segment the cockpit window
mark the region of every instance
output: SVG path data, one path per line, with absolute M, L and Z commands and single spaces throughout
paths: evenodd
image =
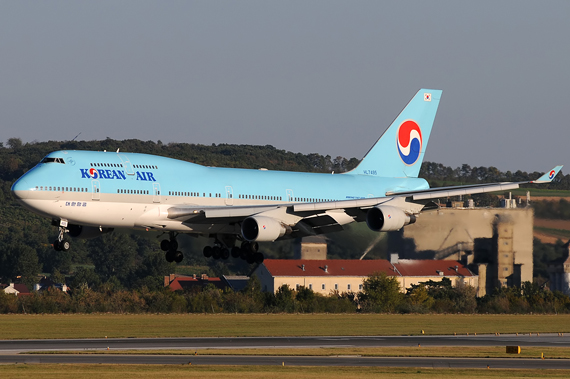
M 58 163 L 65 164 L 65 162 L 63 158 L 58 158 L 46 157 L 40 162 L 43 163 Z

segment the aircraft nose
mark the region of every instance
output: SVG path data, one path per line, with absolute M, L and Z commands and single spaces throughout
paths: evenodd
M 28 183 L 25 179 L 26 178 L 22 177 L 16 181 L 12 186 L 11 191 L 14 197 L 19 200 L 23 200 L 29 197 L 29 193 L 31 189 L 31 188 Z

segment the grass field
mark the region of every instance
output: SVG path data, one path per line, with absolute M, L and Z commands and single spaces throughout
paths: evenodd
M 538 227 L 535 226 L 534 229 L 535 231 L 558 238 L 562 239 L 563 241 L 569 239 L 570 237 L 570 230 L 561 229 L 557 229 Z
M 386 368 L 364 367 L 304 367 L 260 366 L 241 366 L 151 365 L 89 365 L 85 364 L 71 365 L 54 365 L 50 364 L 34 365 L 16 365 L 0 365 L 0 377 L 19 379 L 20 378 L 41 377 L 45 379 L 55 378 L 59 379 L 72 378 L 76 379 L 107 378 L 135 378 L 139 379 L 160 377 L 165 378 L 220 378 L 224 377 L 253 379 L 270 377 L 279 379 L 284 378 L 289 379 L 318 378 L 331 379 L 340 378 L 345 379 L 380 378 L 408 378 L 412 379 L 427 378 L 456 378 L 460 377 L 465 379 L 478 378 L 570 378 L 570 370 L 497 370 L 492 368 L 488 369 L 441 369 L 419 368 Z
M 17 315 L 0 315 L 0 339 L 96 338 L 143 337 L 206 337 L 259 336 L 312 336 L 381 335 L 419 335 L 423 331 L 431 335 L 476 333 L 481 334 L 506 333 L 570 333 L 570 315 L 461 315 L 455 314 L 437 315 L 333 314 L 162 314 L 127 315 L 107 314 L 83 315 L 72 314 L 66 315 Z
M 526 197 L 527 190 L 530 191 L 531 201 L 533 197 L 570 197 L 570 191 L 566 190 L 554 190 L 534 188 L 530 187 L 531 188 L 521 188 L 507 191 L 512 193 L 513 196 L 519 196 Z M 505 192 L 498 192 L 494 194 L 502 195 Z

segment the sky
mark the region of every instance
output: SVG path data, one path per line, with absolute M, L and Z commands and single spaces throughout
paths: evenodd
M 268 145 L 294 152 L 361 158 L 420 88 L 443 89 L 443 94 L 425 159 L 451 166 L 495 166 L 501 170 L 545 171 L 558 164 L 570 165 L 567 147 L 570 133 L 566 112 L 570 106 L 570 2 L 566 0 L 532 1 L 319 1 L 24 1 L 0 1 L 0 143 L 16 136 L 24 141 L 71 140 L 80 133 L 78 140 L 129 139 L 207 144 L 215 143 Z

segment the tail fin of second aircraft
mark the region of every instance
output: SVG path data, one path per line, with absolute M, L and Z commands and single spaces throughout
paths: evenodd
M 346 174 L 372 175 L 386 177 L 417 177 L 420 169 L 440 100 L 442 91 L 431 89 L 421 89 L 417 93 L 364 157 L 358 166 Z

